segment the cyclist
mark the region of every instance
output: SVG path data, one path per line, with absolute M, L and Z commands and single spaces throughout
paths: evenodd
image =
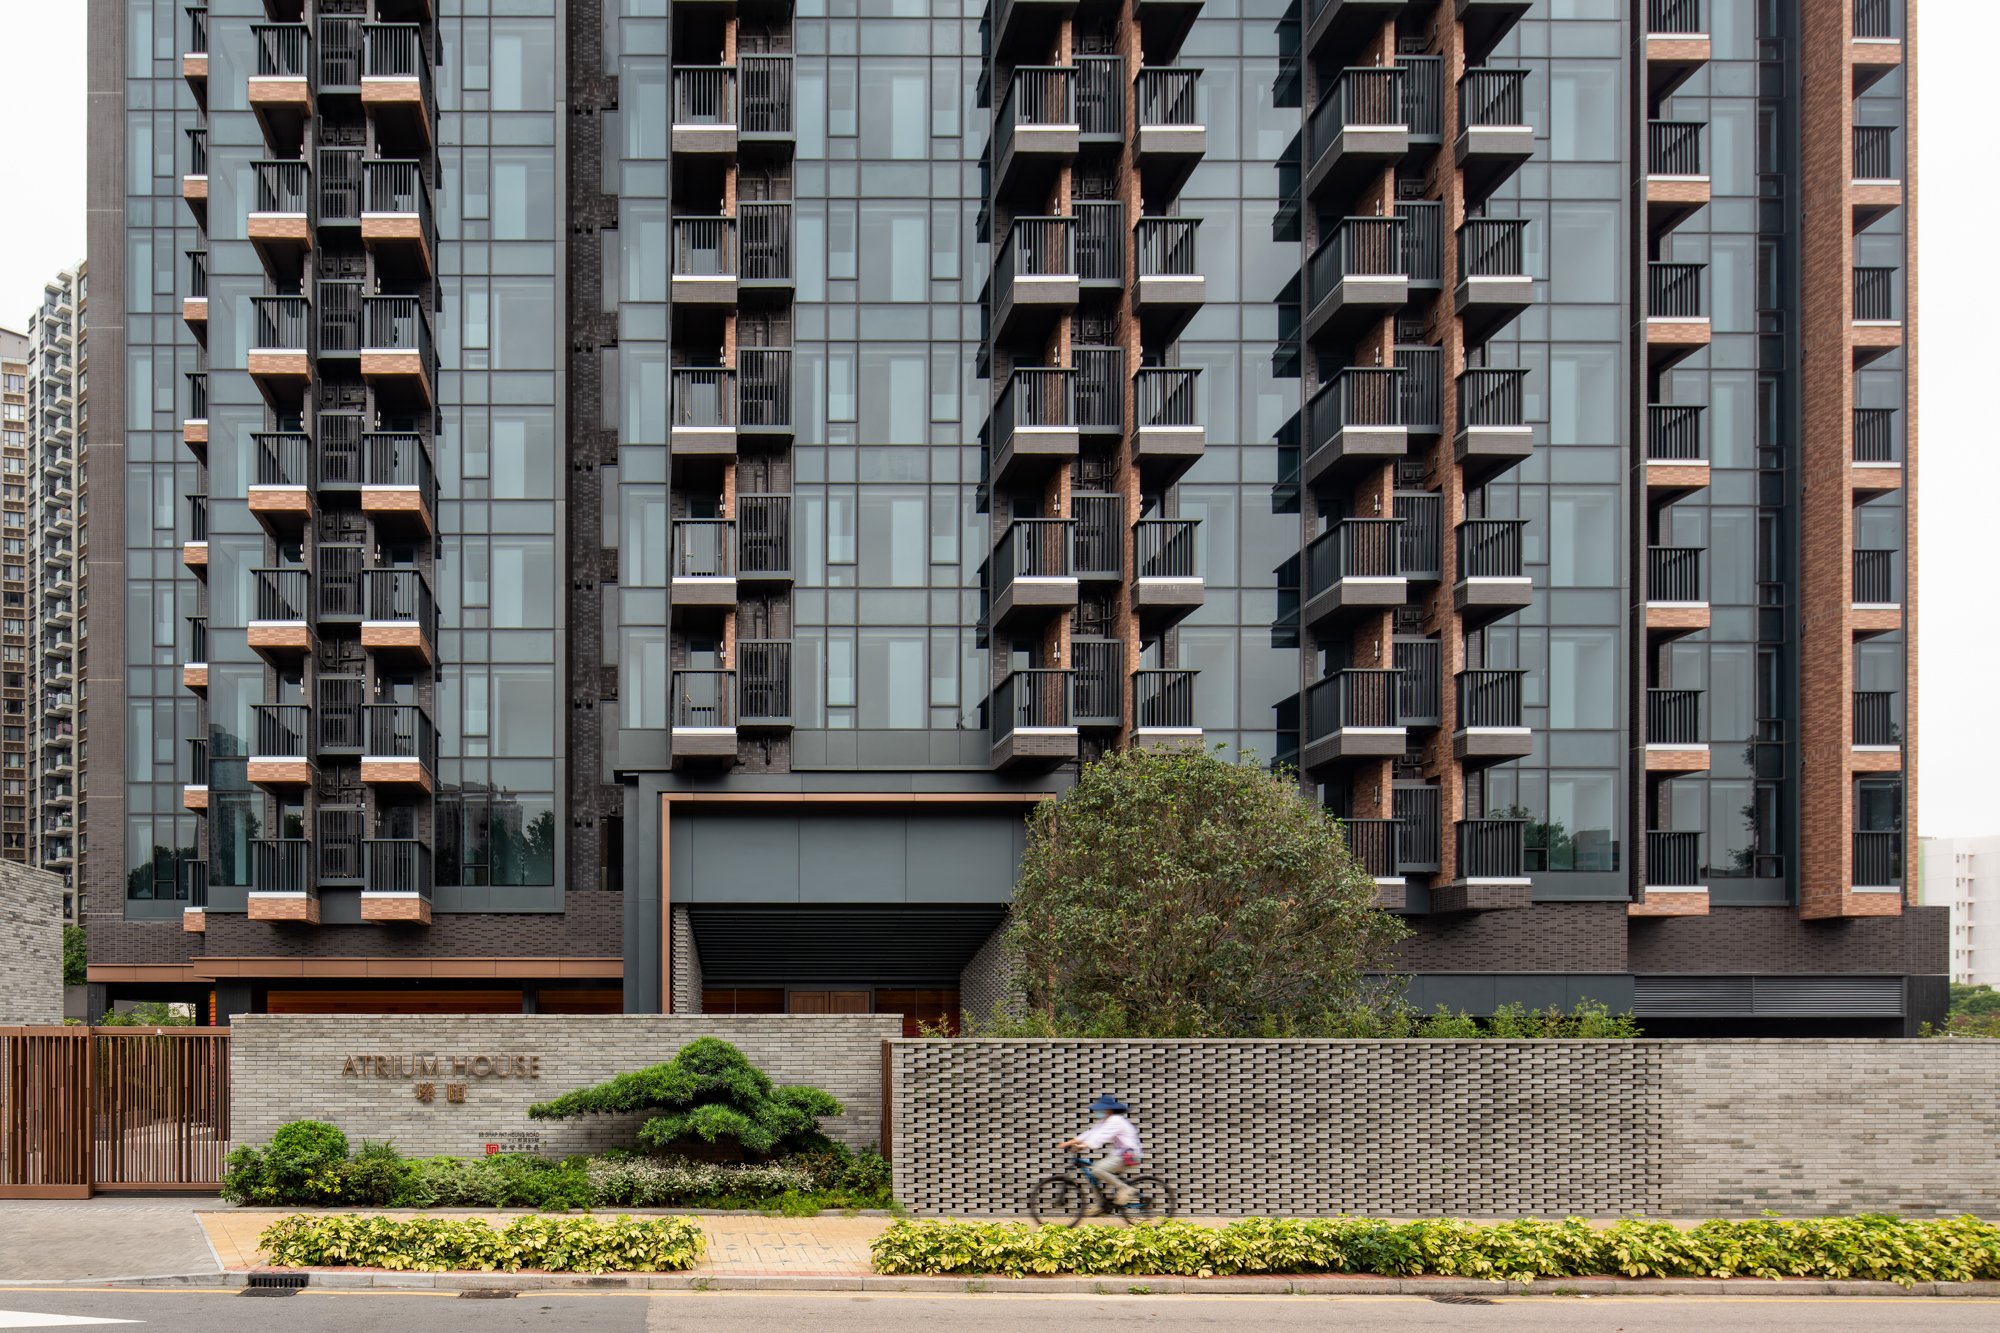
M 1103 1153 L 1090 1168 L 1092 1175 L 1111 1192 L 1114 1206 L 1125 1207 L 1136 1201 L 1135 1191 L 1123 1180 L 1123 1174 L 1137 1165 L 1144 1154 L 1135 1128 L 1128 1116 L 1128 1107 L 1114 1096 L 1107 1094 L 1098 1097 L 1089 1105 L 1094 1124 L 1082 1133 L 1063 1142 L 1060 1147 Z

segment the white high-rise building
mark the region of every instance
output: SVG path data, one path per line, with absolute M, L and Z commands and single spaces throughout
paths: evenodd
M 1924 838 L 1920 839 L 1921 872 L 1921 900 L 1924 904 L 1950 907 L 1950 981 L 2000 986 L 2000 836 L 1976 838 Z

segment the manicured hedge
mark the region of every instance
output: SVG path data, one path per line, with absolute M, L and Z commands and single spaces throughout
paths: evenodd
M 280 1219 L 262 1233 L 259 1245 L 274 1267 L 350 1266 L 419 1271 L 515 1271 L 523 1269 L 583 1273 L 673 1271 L 691 1267 L 702 1254 L 706 1239 L 696 1222 L 683 1218 L 615 1219 L 535 1217 L 519 1218 L 497 1229 L 478 1219 L 364 1217 L 349 1215 L 296 1215 Z
M 1649 1219 L 1625 1219 L 1601 1228 L 1575 1217 L 1555 1222 L 1531 1219 L 1483 1225 L 1448 1219 L 1397 1222 L 1359 1218 L 1278 1220 L 1246 1219 L 1212 1227 L 1177 1221 L 1137 1227 L 1037 1227 L 1015 1223 L 898 1221 L 871 1244 L 874 1268 L 882 1274 L 1109 1275 L 1215 1276 L 1257 1274 L 1441 1275 L 1508 1280 L 1582 1276 L 1867 1279 L 1899 1282 L 2000 1280 L 2000 1226 L 1969 1217 L 1920 1221 L 1868 1214 L 1842 1218 L 1709 1221 L 1688 1229 Z

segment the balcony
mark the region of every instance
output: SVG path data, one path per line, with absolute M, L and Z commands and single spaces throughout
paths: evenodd
M 1079 728 L 1103 732 L 1116 732 L 1125 726 L 1124 708 L 1127 680 L 1124 668 L 1124 643 L 1113 639 L 1078 636 L 1070 640 L 1070 691 L 1072 720 Z
M 371 704 L 362 708 L 365 742 L 360 765 L 362 783 L 373 786 L 407 788 L 429 793 L 433 790 L 437 756 L 437 732 L 428 712 L 415 704 Z
M 1142 519 L 1133 525 L 1134 575 L 1132 590 L 1132 607 L 1148 630 L 1174 624 L 1203 605 L 1205 582 L 1198 562 L 1197 519 Z
M 1850 55 L 1853 72 L 1853 91 L 1856 96 L 1903 62 L 1902 41 L 1898 30 L 1893 0 L 1853 0 L 1853 20 Z
M 746 640 L 737 640 L 735 654 L 739 726 L 747 729 L 784 730 L 792 726 L 792 703 L 791 680 L 792 645 L 789 640 Z
M 1854 892 L 1901 893 L 1903 884 L 1903 835 L 1900 831 L 1858 830 L 1852 834 L 1852 888 Z
M 1464 177 L 1467 205 L 1482 203 L 1533 155 L 1535 130 L 1527 121 L 1525 106 L 1527 72 L 1521 69 L 1478 68 L 1468 70 L 1460 79 L 1458 89 L 1459 122 L 1454 143 L 1454 160 Z
M 1056 172 L 1074 158 L 1080 147 L 1081 133 L 1076 100 L 1075 69 L 1067 66 L 1020 67 L 1014 71 L 995 123 L 991 151 L 995 196 L 1001 199 L 1043 198 Z
M 328 145 L 317 148 L 314 158 L 314 224 L 317 231 L 357 229 L 362 221 L 364 199 L 364 149 L 357 146 Z
M 277 153 L 299 145 L 305 121 L 313 115 L 313 97 L 310 81 L 310 32 L 304 23 L 252 24 L 250 30 L 255 49 L 252 70 L 247 80 L 247 100 L 263 128 L 266 140 Z
M 400 149 L 420 150 L 430 145 L 431 117 L 435 106 L 430 61 L 419 24 L 369 23 L 362 26 L 362 61 L 361 102 L 376 126 L 377 147 L 393 154 Z
M 1703 287 L 1705 265 L 1697 263 L 1671 263 L 1654 261 L 1648 263 L 1647 343 L 1650 367 L 1656 372 L 1709 345 L 1711 329 Z
M 1411 136 L 1404 90 L 1405 70 L 1396 66 L 1373 66 L 1342 69 L 1311 112 L 1306 122 L 1305 151 L 1306 164 L 1305 197 L 1324 200 L 1330 207 L 1343 207 L 1365 177 L 1395 163 L 1409 152 Z
M 1077 200 L 1071 202 L 1071 213 L 1076 222 L 1076 248 L 1077 272 L 1082 286 L 1110 293 L 1122 293 L 1127 285 L 1125 261 L 1125 240 L 1127 232 L 1124 206 L 1120 201 Z
M 737 371 L 724 367 L 674 367 L 671 371 L 671 439 L 673 456 L 683 458 L 733 459 L 737 453 L 739 402 Z
M 1455 822 L 1454 859 L 1451 882 L 1432 889 L 1431 912 L 1449 914 L 1528 907 L 1532 883 L 1526 871 L 1525 820 L 1501 818 L 1460 820 Z
M 434 466 L 424 437 L 414 432 L 369 432 L 361 436 L 361 510 L 386 530 L 408 528 L 428 534 L 434 531 L 437 496 Z
M 1456 16 L 1462 26 L 1468 59 L 1483 59 L 1513 28 L 1518 21 L 1530 8 L 1530 0 L 1455 0 Z
M 794 427 L 793 404 L 792 351 L 788 348 L 739 347 L 736 354 L 738 409 L 737 429 L 740 433 L 768 443 L 781 444 L 790 441 Z
M 253 207 L 245 221 L 245 233 L 269 265 L 288 266 L 296 263 L 301 252 L 311 248 L 311 218 L 309 204 L 313 194 L 309 164 L 299 160 L 253 162 L 254 184 Z
M 188 205 L 198 224 L 205 226 L 209 191 L 207 140 L 207 129 L 188 129 L 186 133 L 189 145 L 188 168 L 182 177 L 181 190 L 183 199 Z
M 1402 231 L 1406 220 L 1393 217 L 1348 217 L 1339 222 L 1307 261 L 1305 335 L 1308 341 L 1350 338 L 1364 327 L 1403 307 L 1409 297 L 1410 281 L 1406 267 Z
M 1337 521 L 1306 548 L 1306 601 L 1303 614 L 1306 625 L 1316 632 L 1360 614 L 1382 613 L 1408 601 L 1408 585 L 1400 566 L 1400 520 L 1349 518 Z
M 1071 518 L 1014 519 L 995 545 L 988 565 L 991 579 L 988 619 L 995 630 L 1015 630 L 1075 610 L 1079 599 L 1079 582 L 1073 561 L 1076 543 L 1077 521 Z
M 1628 915 L 1634 917 L 1666 917 L 1708 915 L 1709 895 L 1701 852 L 1701 833 L 1649 830 L 1646 834 L 1646 856 L 1643 900 L 1628 906 Z
M 1038 483 L 1051 469 L 1080 455 L 1081 439 L 1076 410 L 1075 369 L 1051 367 L 1016 367 L 992 409 L 991 485 L 1010 490 Z
M 189 20 L 188 40 L 181 57 L 182 75 L 199 101 L 205 99 L 209 65 L 207 26 L 208 12 L 206 6 L 188 6 L 185 11 Z
M 1433 638 L 1398 637 L 1394 640 L 1392 662 L 1398 677 L 1397 721 L 1404 727 L 1429 730 L 1441 727 L 1443 719 L 1441 679 L 1441 642 Z
M 1398 536 L 1401 571 L 1410 582 L 1439 582 L 1443 572 L 1442 536 L 1443 496 L 1434 492 L 1398 490 L 1393 497 L 1393 516 L 1402 523 Z
M 434 662 L 437 639 L 437 611 L 432 591 L 425 576 L 415 568 L 378 568 L 361 571 L 364 605 L 361 635 L 363 648 L 387 658 L 415 659 L 427 664 Z
M 1401 118 L 1409 127 L 1411 147 L 1422 156 L 1444 145 L 1444 77 L 1443 56 L 1399 53 L 1394 58 L 1394 66 L 1403 72 Z
M 1902 483 L 1901 449 L 1897 429 L 1895 408 L 1856 408 L 1852 410 L 1853 450 L 1849 472 L 1852 488 L 1860 495 L 1876 494 L 1899 488 Z
M 735 673 L 726 669 L 675 670 L 672 674 L 671 754 L 674 767 L 709 766 L 734 763 L 737 756 L 737 705 Z
M 316 601 L 314 612 L 317 625 L 323 629 L 336 626 L 358 630 L 366 614 L 365 566 L 369 548 L 358 542 L 323 541 L 316 545 L 313 578 Z
M 1526 608 L 1533 600 L 1532 579 L 1525 574 L 1523 546 L 1524 519 L 1474 519 L 1458 524 L 1456 545 L 1457 565 L 1453 587 L 1453 603 L 1468 628 L 1476 627 Z
M 1071 543 L 1071 570 L 1081 582 L 1116 583 L 1125 579 L 1126 535 L 1125 509 L 1128 501 L 1121 495 L 1073 491 L 1070 497 L 1070 508 L 1074 526 Z
M 319 97 L 359 97 L 364 59 L 362 30 L 364 21 L 362 14 L 325 14 L 319 17 L 315 38 L 317 55 L 317 79 L 315 90 Z
M 1646 733 L 1645 768 L 1650 773 L 1669 774 L 1707 771 L 1710 767 L 1709 746 L 1702 736 L 1700 721 L 1701 690 L 1649 688 L 1646 692 Z
M 430 314 L 420 296 L 369 296 L 362 299 L 363 339 L 360 351 L 361 373 L 378 393 L 429 404 L 436 384 L 436 357 Z
M 312 521 L 314 471 L 312 441 L 302 432 L 272 432 L 252 434 L 255 457 L 254 481 L 247 489 L 248 510 L 271 532 L 291 536 Z
M 1712 618 L 1703 583 L 1703 551 L 1699 548 L 1653 547 L 1647 553 L 1646 626 L 1648 633 L 1658 638 L 1672 638 L 1708 628 Z
M 1131 721 L 1133 742 L 1140 745 L 1199 744 L 1203 733 L 1196 720 L 1195 697 L 1195 670 L 1138 669 L 1131 675 Z
M 1474 669 L 1459 672 L 1456 678 L 1456 713 L 1452 739 L 1454 757 L 1468 766 L 1483 766 L 1528 756 L 1533 750 L 1533 737 L 1523 718 L 1523 685 L 1526 671 L 1503 669 Z
M 283 665 L 291 663 L 312 649 L 312 634 L 308 619 L 310 600 L 310 574 L 305 568 L 262 568 L 252 570 L 253 588 L 253 617 L 247 625 L 248 646 Z
M 1655 106 L 1711 58 L 1711 41 L 1705 26 L 1701 0 L 1647 0 L 1646 50 L 1648 94 Z
M 1854 364 L 1859 366 L 1903 345 L 1903 332 L 1898 294 L 1900 274 L 1896 268 L 1855 266 L 1852 271 L 1852 320 L 1850 336 L 1854 351 Z
M 1901 603 L 1896 584 L 1896 551 L 1884 549 L 1855 549 L 1852 554 L 1852 586 L 1851 609 L 1855 612 L 1880 610 L 1900 613 Z
M 400 160 L 362 160 L 360 215 L 361 237 L 381 262 L 418 277 L 431 275 L 436 251 L 436 235 L 429 184 L 420 161 Z
M 260 704 L 252 704 L 253 719 L 252 736 L 246 771 L 247 781 L 257 785 L 287 789 L 310 785 L 313 779 L 312 752 L 310 747 L 311 709 L 303 704 Z
M 246 354 L 247 370 L 269 395 L 274 389 L 296 391 L 311 380 L 314 347 L 312 314 L 309 301 L 303 296 L 252 296 L 253 336 Z
M 1903 735 L 1899 694 L 1893 691 L 1853 691 L 1851 698 L 1851 721 L 1849 769 L 1854 772 L 1900 773 L 1903 767 Z
M 1340 821 L 1343 836 L 1351 856 L 1376 882 L 1379 888 L 1401 890 L 1405 883 L 1398 864 L 1399 824 L 1395 819 L 1367 818 L 1345 818 Z M 1402 910 L 1405 896 L 1399 891 L 1378 902 L 1386 910 Z
M 185 566 L 198 574 L 205 574 L 209 561 L 207 495 L 188 495 L 190 517 L 189 536 L 182 546 L 182 561 Z
M 247 898 L 247 916 L 252 920 L 319 925 L 321 918 L 316 878 L 313 872 L 312 843 L 307 838 L 259 839 L 251 841 L 252 879 Z
M 1198 219 L 1141 217 L 1135 228 L 1137 287 L 1132 301 L 1150 340 L 1170 341 L 1179 334 L 1205 301 L 1205 276 L 1200 272 L 1197 239 Z
M 1308 772 L 1343 759 L 1401 757 L 1407 745 L 1407 733 L 1398 716 L 1399 673 L 1386 669 L 1347 669 L 1314 682 L 1306 691 L 1305 744 L 1301 764 Z
M 728 306 L 739 301 L 739 287 L 788 291 L 793 280 L 789 239 L 790 211 L 789 203 L 741 203 L 735 217 L 685 217 L 673 219 L 672 298 L 679 303 Z
M 1356 471 L 1404 457 L 1411 433 L 1404 422 L 1406 399 L 1401 386 L 1407 372 L 1400 368 L 1349 367 L 1338 372 L 1316 392 L 1306 406 L 1307 449 L 1302 476 L 1308 487 L 1328 482 L 1348 483 Z
M 1138 72 L 1135 89 L 1138 123 L 1136 153 L 1146 199 L 1164 199 L 1174 194 L 1206 152 L 1206 132 L 1196 104 L 1200 70 L 1180 68 L 1144 68 Z
M 1705 169 L 1701 148 L 1702 122 L 1668 121 L 1655 120 L 1648 123 L 1646 195 L 1650 233 L 1656 238 L 1711 202 L 1711 180 Z
M 209 780 L 210 776 L 207 739 L 198 739 L 189 740 L 191 756 L 190 779 L 183 787 L 182 806 L 189 810 L 206 810 L 209 805 Z
M 1078 728 L 1073 708 L 1073 672 L 1067 669 L 1016 669 L 1000 681 L 987 701 L 993 765 L 997 768 L 1047 768 L 1074 761 L 1078 755 Z
M 996 256 L 992 277 L 995 339 L 1006 341 L 1027 339 L 1039 344 L 1053 324 L 1075 308 L 1081 296 L 1076 250 L 1076 219 L 1064 217 L 1024 217 L 1013 220 Z
M 431 847 L 413 839 L 365 839 L 361 842 L 363 883 L 360 903 L 363 922 L 408 922 L 427 925 L 431 922 L 434 875 Z
M 1706 455 L 1702 424 L 1705 408 L 1698 405 L 1650 404 L 1647 409 L 1646 472 L 1649 497 L 1657 504 L 1706 488 L 1710 479 L 1710 465 Z
M 1848 194 L 1857 233 L 1902 205 L 1903 199 L 1902 175 L 1895 126 L 1855 125 L 1851 132 L 1851 175 Z
M 1349 55 L 1378 36 L 1383 24 L 1403 14 L 1408 0 L 1305 0 L 1305 51 L 1315 57 L 1330 59 Z
M 672 71 L 672 93 L 671 150 L 676 154 L 734 154 L 737 147 L 739 124 L 737 68 L 730 66 L 675 66 Z
M 1532 283 L 1525 264 L 1525 220 L 1470 218 L 1458 228 L 1458 273 L 1453 306 L 1466 328 L 1467 341 L 1482 340 L 1514 319 L 1532 303 Z
M 1454 457 L 1467 470 L 1469 483 L 1481 482 L 1527 459 L 1533 452 L 1534 428 L 1525 422 L 1525 384 L 1527 372 L 1523 369 L 1483 368 L 1463 371 L 1457 379 L 1457 418 L 1454 437 Z
M 321 758 L 358 759 L 365 751 L 367 740 L 364 712 L 365 702 L 368 697 L 368 684 L 361 674 L 334 674 L 319 671 L 314 678 L 312 716 L 315 727 L 312 743 L 314 756 Z
M 675 519 L 672 526 L 673 556 L 672 579 L 672 602 L 675 607 L 722 609 L 733 608 L 737 601 L 735 521 L 721 518 Z
M 1199 368 L 1141 367 L 1133 376 L 1135 415 L 1131 456 L 1148 486 L 1160 490 L 1178 479 L 1204 455 L 1206 431 L 1199 419 L 1197 397 Z
M 739 579 L 747 581 L 789 582 L 793 576 L 790 496 L 742 494 L 736 497 L 737 571 Z
M 207 275 L 207 250 L 191 250 L 186 252 L 189 263 L 189 277 L 187 290 L 182 301 L 182 319 L 198 339 L 205 342 L 209 310 Z

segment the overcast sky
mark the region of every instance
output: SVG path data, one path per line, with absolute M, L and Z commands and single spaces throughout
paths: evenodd
M 2000 380 L 1989 357 L 1991 275 L 1977 257 L 1992 253 L 1993 189 L 1989 174 L 1950 166 L 1984 158 L 1989 53 L 2000 45 L 2000 4 L 1955 3 L 1924 8 L 1921 103 L 1921 209 L 1922 422 L 1920 755 L 1918 828 L 1934 835 L 2000 834 L 2000 786 L 1994 752 L 2000 737 L 2000 595 L 1993 573 L 2000 562 L 2000 443 L 1984 386 Z M 47 278 L 84 257 L 84 0 L 0 0 L 0 123 L 17 151 L 4 167 L 9 193 L 0 213 L 0 326 L 23 328 Z

